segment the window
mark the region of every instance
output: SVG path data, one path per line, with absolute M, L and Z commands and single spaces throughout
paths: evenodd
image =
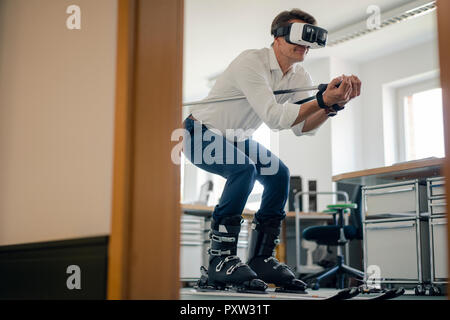
M 408 161 L 432 157 L 445 157 L 444 144 L 443 117 L 442 100 L 442 91 L 437 80 L 402 88 L 398 90 L 399 106 L 399 144 L 400 148 L 399 157 L 401 161 Z

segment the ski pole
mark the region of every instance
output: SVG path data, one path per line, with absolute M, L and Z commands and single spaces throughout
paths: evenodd
M 312 91 L 316 90 L 324 92 L 329 84 L 321 84 L 317 86 L 303 87 L 283 90 L 279 90 L 273 91 L 274 95 L 286 94 L 291 93 L 308 91 Z M 187 106 L 198 105 L 213 103 L 238 100 L 245 99 L 246 99 L 246 96 L 242 95 L 238 96 L 212 99 L 206 100 L 202 100 L 190 102 L 187 102 L 183 103 L 183 106 Z

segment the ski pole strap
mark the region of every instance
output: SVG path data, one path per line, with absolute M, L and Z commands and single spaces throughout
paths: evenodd
M 320 84 L 318 87 L 318 92 L 316 93 L 316 97 L 319 107 L 325 109 L 330 109 L 334 111 L 328 113 L 328 117 L 332 117 L 338 114 L 336 113 L 344 109 L 344 107 L 342 107 L 337 104 L 335 104 L 330 107 L 326 106 L 323 99 L 323 94 L 326 90 L 328 86 L 328 84 Z M 339 87 L 341 83 L 337 83 L 336 88 L 338 88 Z

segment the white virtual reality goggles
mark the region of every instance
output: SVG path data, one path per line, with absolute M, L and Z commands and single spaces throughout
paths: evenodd
M 287 42 L 291 44 L 307 46 L 313 49 L 322 48 L 326 46 L 328 35 L 328 31 L 324 29 L 310 24 L 300 23 L 293 23 L 287 26 L 278 28 L 274 31 L 273 36 L 276 37 L 284 37 Z

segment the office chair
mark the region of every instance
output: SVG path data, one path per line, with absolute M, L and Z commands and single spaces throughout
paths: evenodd
M 328 210 L 323 211 L 333 215 L 333 219 L 334 225 L 320 226 L 314 226 L 306 228 L 302 234 L 303 238 L 310 241 L 315 241 L 318 245 L 337 246 L 337 261 L 336 265 L 318 273 L 303 278 L 304 281 L 311 279 L 315 279 L 311 287 L 314 291 L 320 289 L 320 282 L 325 279 L 335 275 L 337 276 L 337 289 L 343 289 L 345 275 L 349 275 L 358 278 L 362 280 L 364 277 L 364 273 L 345 264 L 342 248 L 349 240 L 358 239 L 358 229 L 351 225 L 345 225 L 344 218 L 344 214 L 350 214 L 352 209 L 356 209 L 358 204 L 352 203 L 342 203 L 342 204 L 327 205 Z

